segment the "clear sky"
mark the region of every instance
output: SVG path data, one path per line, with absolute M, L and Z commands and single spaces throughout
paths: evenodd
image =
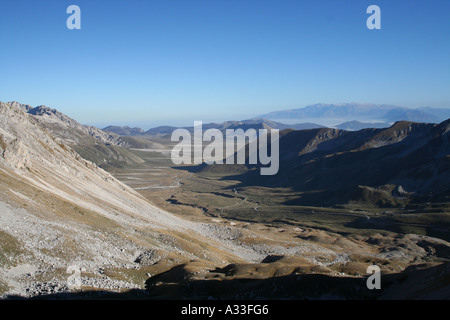
M 450 0 L 129 0 L 0 0 L 0 101 L 17 101 L 35 106 L 44 105 L 55 108 L 83 123 L 101 126 L 109 124 L 152 126 L 183 121 L 191 125 L 193 120 L 240 120 L 272 111 L 301 107 L 315 103 L 361 102 L 394 104 L 410 107 L 429 106 L 450 108 Z M 381 30 L 370 30 L 366 27 L 367 7 L 373 3 L 381 8 Z M 73 3 L 81 8 L 81 30 L 68 30 L 66 8 Z

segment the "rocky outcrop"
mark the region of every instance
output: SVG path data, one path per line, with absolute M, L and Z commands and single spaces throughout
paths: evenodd
M 16 102 L 5 104 L 16 110 L 21 110 L 27 114 L 43 129 L 52 135 L 59 144 L 63 144 L 74 149 L 86 159 L 100 166 L 117 166 L 132 163 L 142 163 L 144 160 L 128 151 L 127 148 L 136 146 L 134 141 L 129 141 L 127 137 L 123 138 L 119 135 L 101 130 L 93 126 L 83 125 L 59 111 L 45 106 L 39 106 L 34 108 L 28 105 L 24 105 Z
M 83 135 L 87 135 L 92 137 L 102 143 L 115 145 L 118 146 L 126 146 L 126 142 L 122 141 L 118 135 L 110 134 L 93 126 L 83 125 L 71 118 L 55 109 L 44 106 L 39 106 L 26 111 L 30 114 L 55 136 L 65 140 L 70 141 L 75 138 L 75 142 L 79 142 Z

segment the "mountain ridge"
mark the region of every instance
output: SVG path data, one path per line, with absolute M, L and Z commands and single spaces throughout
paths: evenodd
M 275 111 L 261 115 L 259 117 L 271 119 L 314 119 L 319 118 L 326 119 L 343 118 L 348 121 L 355 120 L 382 120 L 386 122 L 404 121 L 441 122 L 450 117 L 450 109 L 426 107 L 418 108 L 414 109 L 395 105 L 383 104 L 360 103 L 353 102 L 349 103 L 328 104 L 321 103 L 310 105 L 300 108 L 290 109 Z
M 324 126 L 318 124 L 312 123 L 286 124 L 267 119 L 259 118 L 253 118 L 255 119 L 250 119 L 238 121 L 225 121 L 221 123 L 208 123 L 202 124 L 203 130 L 212 129 L 217 129 L 223 132 L 228 129 L 243 129 L 244 131 L 248 129 L 274 129 L 283 130 L 288 128 L 297 130 L 317 128 L 324 127 Z M 168 126 L 160 126 L 152 128 L 146 131 L 140 128 L 131 128 L 127 126 L 109 126 L 102 129 L 104 131 L 126 136 L 165 135 L 171 134 L 175 130 L 179 128 L 186 129 L 191 132 L 193 132 L 194 128 L 193 126 L 182 127 Z
M 73 131 L 67 133 L 67 128 L 73 129 L 82 133 L 90 136 L 102 143 L 120 146 L 126 146 L 125 142 L 121 141 L 119 136 L 107 133 L 93 126 L 83 125 L 59 111 L 55 109 L 42 105 L 35 107 L 34 108 L 28 105 L 24 105 L 17 102 L 13 102 L 9 104 L 33 116 L 45 126 L 52 133 L 59 138 L 68 141 L 75 139 L 75 143 L 80 136 L 73 133 Z
M 343 205 L 359 201 L 363 204 L 371 206 L 401 206 L 409 202 L 444 201 L 449 201 L 450 187 L 447 182 L 450 178 L 450 150 L 449 119 L 439 124 L 421 123 L 405 121 L 398 121 L 388 128 L 376 129 L 363 129 L 359 131 L 349 131 L 331 128 L 323 128 L 307 130 L 285 130 L 280 132 L 279 149 L 280 147 L 279 171 L 277 175 L 265 177 L 258 176 L 258 170 L 250 170 L 258 165 L 246 165 L 248 171 L 235 175 L 230 178 L 241 182 L 235 187 L 264 186 L 270 188 L 290 188 L 298 193 L 297 200 L 289 202 L 293 204 L 311 206 L 324 205 L 328 206 Z M 226 167 L 214 164 L 201 169 L 206 173 L 226 173 Z M 408 195 L 401 201 L 394 195 L 399 187 L 407 191 Z M 380 189 L 391 189 L 380 198 Z M 361 192 L 366 193 L 364 197 Z

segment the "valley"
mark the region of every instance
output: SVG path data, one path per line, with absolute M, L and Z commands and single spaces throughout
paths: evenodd
M 370 129 L 354 132 L 325 128 L 282 131 L 280 141 L 280 173 L 270 178 L 259 176 L 259 165 L 174 165 L 169 153 L 174 144 L 166 134 L 123 136 L 83 126 L 53 109 L 1 103 L 1 149 L 0 168 L 0 294 L 7 299 L 304 299 L 401 299 L 448 298 L 448 280 L 450 255 L 448 189 L 448 122 L 436 125 L 400 122 L 387 129 Z M 373 263 L 381 267 L 384 290 L 372 291 L 366 287 L 367 269 Z M 371 171 L 357 166 L 372 160 Z M 69 278 L 75 276 L 77 287 L 72 287 Z
M 363 314 L 340 302 L 339 308 L 303 301 L 316 300 L 450 300 L 450 80 L 449 1 L 382 1 L 370 5 L 364 1 L 247 1 L 78 1 L 24 1 L 1 1 L 0 20 L 2 75 L 0 79 L 0 302 L 21 311 L 13 300 L 34 304 L 43 300 L 111 300 L 114 307 L 123 311 L 118 300 L 141 300 L 146 317 L 208 316 L 253 315 L 279 319 L 310 315 L 304 306 L 309 304 L 314 318 L 328 310 L 331 317 Z M 372 314 L 387 312 L 382 308 L 364 309 Z M 98 313 L 115 312 L 114 308 L 97 308 Z M 85 317 L 91 310 L 77 308 Z M 413 314 L 415 308 L 401 308 Z
M 382 270 L 395 279 L 413 265 L 420 266 L 419 270 L 426 270 L 430 267 L 448 262 L 450 251 L 448 245 L 450 230 L 450 216 L 447 203 L 428 205 L 414 205 L 396 208 L 376 208 L 372 206 L 351 205 L 338 207 L 325 207 L 290 205 L 285 204 L 299 195 L 291 188 L 239 187 L 242 182 L 233 175 L 210 172 L 198 166 L 173 166 L 169 154 L 160 151 L 146 152 L 135 150 L 136 154 L 145 160 L 145 164 L 127 168 L 111 169 L 111 173 L 120 180 L 132 187 L 157 206 L 191 221 L 217 224 L 236 230 L 233 240 L 242 245 L 252 244 L 253 248 L 262 248 L 266 259 L 248 264 L 235 264 L 228 266 L 234 272 L 217 275 L 210 272 L 194 278 L 197 280 L 177 282 L 180 288 L 199 285 L 211 295 L 212 286 L 221 286 L 216 283 L 209 288 L 208 281 L 220 279 L 228 291 L 216 293 L 216 297 L 231 297 L 236 288 L 228 283 L 238 278 L 246 278 L 262 289 L 249 289 L 256 296 L 274 298 L 267 290 L 265 281 L 287 281 L 282 277 L 291 278 L 295 274 L 311 274 L 312 278 L 320 274 L 330 276 L 330 283 L 339 279 L 356 283 L 366 276 L 366 268 L 369 262 L 382 265 Z M 163 273 L 167 281 L 180 272 L 181 266 Z M 286 284 L 285 298 L 302 297 Z M 191 264 L 187 264 L 182 271 L 188 277 L 192 276 L 190 271 Z M 378 296 L 366 290 L 364 297 L 372 299 Z M 242 298 L 248 298 L 250 293 L 242 290 Z M 162 289 L 151 286 L 154 295 Z M 269 249 L 266 245 L 277 246 L 277 250 Z M 164 291 L 164 297 L 171 298 L 171 294 Z M 266 261 L 278 261 L 269 266 Z M 157 280 L 150 278 L 150 284 Z M 440 249 L 432 249 L 436 244 Z M 316 288 L 315 294 L 322 291 Z

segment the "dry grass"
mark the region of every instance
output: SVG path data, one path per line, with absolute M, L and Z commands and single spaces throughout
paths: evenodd
M 15 266 L 19 262 L 18 259 L 20 256 L 26 252 L 21 243 L 14 237 L 8 233 L 0 230 L 0 267 L 8 267 Z

